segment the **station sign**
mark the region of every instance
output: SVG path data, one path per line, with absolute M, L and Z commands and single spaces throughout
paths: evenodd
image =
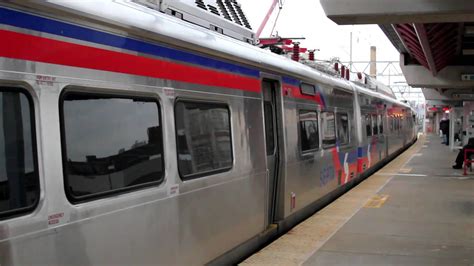
M 461 76 L 461 80 L 464 81 L 474 81 L 474 74 L 462 74 Z

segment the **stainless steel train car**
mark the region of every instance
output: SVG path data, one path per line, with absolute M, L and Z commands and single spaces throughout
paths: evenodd
M 141 265 L 145 264 L 184 265 L 216 264 L 234 262 L 303 219 L 358 182 L 415 141 L 413 112 L 406 104 L 348 81 L 319 72 L 312 68 L 216 32 L 210 31 L 136 2 L 118 1 L 11 1 L 0 3 L 0 148 L 0 265 Z

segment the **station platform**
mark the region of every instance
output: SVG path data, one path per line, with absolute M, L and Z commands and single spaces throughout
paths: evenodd
M 441 139 L 437 136 L 422 136 L 415 144 L 391 162 L 329 205 L 301 223 L 266 247 L 241 263 L 241 265 L 461 265 L 474 266 L 474 172 L 468 172 L 467 176 L 463 176 L 463 171 L 451 168 L 458 151 L 450 151 L 448 146 L 441 144 Z

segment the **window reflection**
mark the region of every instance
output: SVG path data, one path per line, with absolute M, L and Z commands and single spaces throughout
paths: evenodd
M 66 94 L 63 104 L 64 128 L 64 135 L 66 147 L 66 181 L 69 194 L 74 197 L 88 196 L 99 193 L 120 190 L 142 184 L 161 181 L 163 176 L 162 137 L 158 104 L 152 100 L 144 99 L 135 99 L 70 92 Z
M 371 116 L 372 115 L 368 114 L 366 115 L 365 116 L 366 133 L 367 136 L 372 136 L 372 121 Z
M 337 126 L 338 140 L 340 145 L 344 145 L 349 143 L 349 121 L 348 114 L 346 113 L 338 113 L 337 116 Z
M 377 122 L 378 120 L 379 133 L 382 134 L 384 133 L 383 126 L 383 117 L 382 115 L 378 115 L 378 119 Z
M 379 134 L 378 131 L 377 119 L 377 115 L 372 115 L 372 125 L 373 131 L 372 129 L 373 135 L 377 135 Z
M 176 104 L 175 110 L 177 137 L 178 160 L 179 171 L 184 180 L 229 169 L 232 165 L 233 160 L 232 153 L 231 137 L 230 118 L 230 112 L 225 104 L 181 101 Z
M 264 104 L 264 111 L 265 127 L 266 147 L 267 155 L 273 155 L 275 151 L 275 143 L 274 128 L 273 121 L 274 123 L 273 114 L 273 107 L 271 102 L 269 101 L 265 101 Z
M 303 152 L 314 150 L 319 148 L 319 133 L 318 128 L 317 113 L 314 111 L 310 111 L 300 110 L 299 118 L 300 122 L 300 131 L 301 147 Z
M 38 201 L 39 195 L 39 187 L 38 174 L 34 160 L 34 134 L 32 125 L 33 121 L 31 106 L 30 102 L 25 94 L 11 90 L 3 89 L 0 93 L 0 110 L 2 110 L 0 117 L 0 215 L 5 216 L 16 211 L 33 206 Z
M 326 147 L 330 147 L 335 145 L 336 143 L 336 139 L 335 120 L 335 116 L 333 112 L 323 112 L 321 113 L 322 133 L 322 138 L 323 146 Z

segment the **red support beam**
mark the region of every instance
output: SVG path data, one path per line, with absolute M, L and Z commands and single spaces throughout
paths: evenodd
M 431 41 L 431 47 L 433 51 L 438 50 L 436 49 L 441 49 L 449 44 L 455 44 L 458 36 L 457 31 L 452 31 L 446 35 L 442 38 Z
M 442 23 L 420 24 L 422 23 L 408 24 L 393 24 L 392 26 L 402 42 L 405 49 L 411 56 L 414 59 L 432 72 L 433 76 L 436 76 L 439 71 L 448 65 L 455 56 L 461 53 L 461 48 L 463 32 L 463 23 Z
M 464 23 L 460 23 L 457 25 L 457 29 L 458 35 L 456 39 L 456 45 L 457 43 L 456 52 L 455 54 L 458 55 L 461 53 L 462 45 L 462 41 L 464 33 L 463 31 L 464 29 Z
M 430 35 L 430 41 L 432 41 L 440 39 L 445 39 L 445 36 L 450 33 L 454 31 L 455 29 L 454 25 L 450 23 L 449 23 L 444 24 L 443 22 L 443 26 L 439 31 L 435 32 L 434 31 L 432 35 Z
M 438 70 L 435 64 L 434 59 L 426 30 L 425 25 L 420 23 L 414 23 L 414 28 L 418 38 L 425 57 L 430 71 L 432 72 L 433 76 L 437 76 Z

